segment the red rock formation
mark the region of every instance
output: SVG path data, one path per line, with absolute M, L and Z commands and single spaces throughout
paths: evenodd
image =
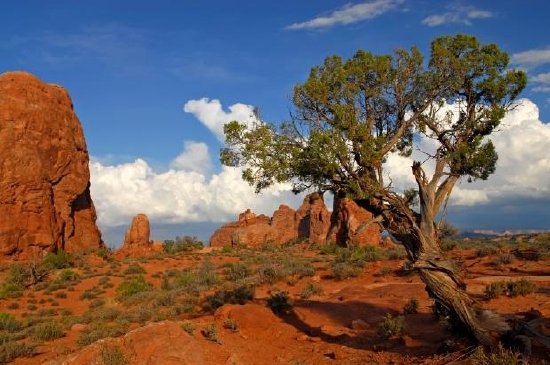
M 150 224 L 147 215 L 143 214 L 137 214 L 133 219 L 130 227 L 125 235 L 124 243 L 122 245 L 116 253 L 116 257 L 124 257 L 128 256 L 135 257 L 146 256 L 162 250 L 162 245 L 156 244 L 150 240 Z
M 335 198 L 330 230 L 326 240 L 342 245 L 352 244 L 361 246 L 364 245 L 378 245 L 381 239 L 380 234 L 381 226 L 377 223 L 367 223 L 373 219 L 373 214 L 359 206 L 352 200 L 345 198 Z
M 326 243 L 326 239 L 330 226 L 330 219 L 331 215 L 324 203 L 323 196 L 317 193 L 312 193 L 305 197 L 303 203 L 296 212 L 296 220 L 298 224 L 298 234 L 300 238 L 309 239 L 310 243 L 321 244 Z
M 280 205 L 278 209 L 274 212 L 271 221 L 271 225 L 275 231 L 275 242 L 280 243 L 285 243 L 294 240 L 298 237 L 298 224 L 295 217 L 296 213 L 293 209 L 286 205 Z
M 81 125 L 73 110 L 72 102 L 66 90 L 59 86 L 45 83 L 34 76 L 23 72 L 11 72 L 0 75 L 0 172 L 0 256 L 17 254 L 22 258 L 27 258 L 34 254 L 63 249 L 69 252 L 77 252 L 102 246 L 101 235 L 96 225 L 96 213 L 90 194 L 89 158 Z

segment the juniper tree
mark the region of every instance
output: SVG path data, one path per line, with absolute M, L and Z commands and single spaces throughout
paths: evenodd
M 364 224 L 380 224 L 404 246 L 409 257 L 436 303 L 483 345 L 494 345 L 499 336 L 509 329 L 505 322 L 477 308 L 474 299 L 468 295 L 460 273 L 441 250 L 436 218 L 446 203 L 456 183 L 462 178 L 470 181 L 488 178 L 495 170 L 497 155 L 490 137 L 527 83 L 525 72 L 508 69 L 509 57 L 494 44 L 480 44 L 475 37 L 463 35 L 437 37 L 432 43 L 429 61 L 425 62 L 418 48 L 396 50 L 392 55 L 376 55 L 362 49 L 346 60 L 337 55 L 326 58 L 323 64 L 312 68 L 306 81 L 295 86 L 293 97 L 294 108 L 289 121 L 274 125 L 262 121 L 249 125 L 233 121 L 225 126 L 226 145 L 221 152 L 221 163 L 231 166 L 244 166 L 243 178 L 259 191 L 277 182 L 292 182 L 295 193 L 310 189 L 350 198 L 374 214 L 374 219 Z M 421 138 L 432 140 L 436 146 L 433 151 L 426 151 L 426 159 L 412 162 L 411 173 L 417 183 L 413 190 L 399 191 L 392 186 L 391 171 L 386 171 L 384 164 L 391 153 L 410 157 Z M 414 200 L 418 200 L 418 208 L 413 207 Z

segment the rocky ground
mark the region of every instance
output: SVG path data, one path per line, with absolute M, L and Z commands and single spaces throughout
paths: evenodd
M 0 363 L 12 361 L 16 364 L 322 364 L 433 364 L 462 363 L 473 355 L 480 356 L 466 339 L 453 331 L 445 320 L 434 315 L 429 299 L 419 278 L 410 270 L 400 246 L 368 247 L 350 251 L 328 245 L 261 246 L 255 249 L 213 248 L 198 249 L 189 240 L 173 244 L 164 252 L 152 253 L 151 257 L 117 259 L 105 249 L 84 255 L 51 255 L 42 262 L 3 263 L 1 272 L 0 303 Z M 469 292 L 478 298 L 483 305 L 510 318 L 521 317 L 523 312 L 535 310 L 543 317 L 542 331 L 550 335 L 550 301 L 549 236 L 530 236 L 491 240 L 446 242 L 448 251 L 464 269 Z M 543 363 L 547 353 L 534 342 L 531 363 Z

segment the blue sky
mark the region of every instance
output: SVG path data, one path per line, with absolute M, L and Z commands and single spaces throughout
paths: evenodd
M 0 3 L 1 23 L 0 70 L 27 70 L 45 81 L 60 84 L 68 89 L 84 128 L 89 150 L 96 165 L 92 167 L 92 190 L 103 232 L 119 231 L 139 209 L 148 214 L 159 227 L 188 227 L 195 222 L 205 226 L 230 219 L 242 208 L 248 206 L 267 213 L 283 201 L 296 206 L 301 198 L 294 198 L 281 187 L 259 199 L 231 179 L 238 179 L 238 173 L 224 172 L 217 161 L 217 153 L 222 144 L 214 132 L 224 118 L 245 113 L 247 106 L 258 106 L 265 120 L 278 121 L 288 116 L 293 85 L 304 80 L 310 68 L 331 54 L 352 55 L 359 47 L 379 54 L 416 45 L 426 54 L 430 41 L 439 35 L 465 33 L 476 35 L 483 42 L 494 42 L 509 53 L 516 66 L 527 69 L 531 82 L 522 96 L 530 100 L 525 114 L 539 123 L 534 126 L 544 137 L 550 117 L 550 47 L 548 17 L 550 10 L 548 1 L 534 0 L 525 5 L 517 1 L 465 1 L 445 2 L 433 0 L 302 1 L 21 1 Z M 496 194 L 490 184 L 474 190 L 484 190 L 487 196 L 477 205 L 456 204 L 450 212 L 462 228 L 550 228 L 550 213 L 541 201 L 550 201 L 550 187 L 543 170 L 550 168 L 544 154 L 550 146 L 543 138 L 538 147 L 535 167 L 526 160 L 509 159 L 512 174 L 525 175 L 519 167 L 537 170 L 529 178 L 527 193 L 518 194 L 512 185 L 505 193 Z M 119 189 L 134 193 L 136 204 L 129 193 L 116 203 L 112 197 L 120 194 Z M 117 187 L 117 181 L 133 179 L 137 184 Z M 495 208 L 506 204 L 509 209 L 497 209 L 504 216 L 495 218 Z M 185 185 L 185 194 L 175 193 L 179 185 Z M 534 211 L 533 215 L 522 217 L 521 211 Z M 120 239 L 114 234 L 108 239 L 115 242 Z M 237 105 L 234 115 L 228 107 Z M 207 236 L 207 227 L 198 235 Z

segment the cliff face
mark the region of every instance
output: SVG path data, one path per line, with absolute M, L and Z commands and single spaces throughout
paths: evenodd
M 0 75 L 0 218 L 0 255 L 17 255 L 23 258 L 60 248 L 72 253 L 102 246 L 101 235 L 96 225 L 96 213 L 90 194 L 89 157 L 81 125 L 73 110 L 72 102 L 66 90 L 59 86 L 45 83 L 34 76 L 23 72 L 8 72 Z

